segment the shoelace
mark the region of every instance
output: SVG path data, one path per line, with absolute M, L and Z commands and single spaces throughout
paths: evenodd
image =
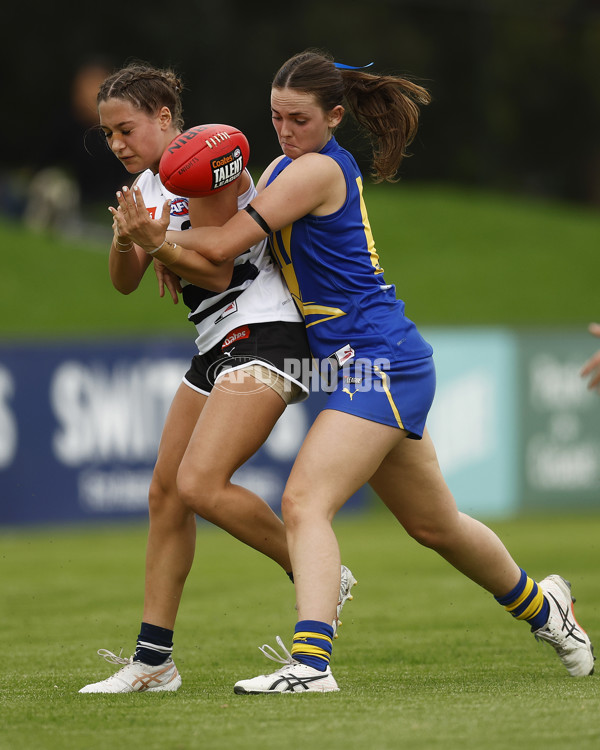
M 107 649 L 98 649 L 97 654 L 103 658 L 107 661 L 114 664 L 121 665 L 129 664 L 131 662 L 131 658 L 124 658 L 121 656 L 123 649 L 121 649 L 119 655 L 116 655 Z
M 282 640 L 279 636 L 276 636 L 276 642 L 281 649 L 284 655 L 278 653 L 276 649 L 267 644 L 258 647 L 265 657 L 273 661 L 285 665 L 292 665 L 298 663 L 292 656 L 285 646 Z

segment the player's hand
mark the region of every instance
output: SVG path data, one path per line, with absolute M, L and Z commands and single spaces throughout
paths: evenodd
M 112 227 L 114 234 L 114 239 L 117 244 L 117 247 L 121 246 L 125 248 L 134 241 L 128 236 L 124 236 L 119 234 L 115 224 L 114 219 Z
M 145 205 L 140 189 L 136 186 L 132 191 L 125 187 L 117 193 L 118 209 L 111 207 L 109 209 L 113 216 L 113 230 L 120 236 L 127 236 L 147 252 L 154 250 L 163 243 L 170 220 L 170 201 L 165 201 L 160 218 L 152 219 Z
M 121 246 L 125 248 L 133 242 L 132 238 L 125 234 L 121 234 L 117 223 L 114 214 L 114 209 L 108 208 L 113 211 L 113 219 L 112 228 L 114 237 L 114 241 L 117 243 L 117 247 Z
M 600 351 L 598 352 L 590 358 L 581 370 L 581 376 L 584 377 L 590 376 L 588 383 L 588 389 L 591 390 L 597 389 L 600 393 Z M 600 324 L 596 323 L 591 323 L 588 330 L 595 336 L 600 337 Z
M 154 261 L 154 268 L 157 279 L 159 288 L 159 296 L 164 298 L 164 291 L 166 286 L 170 294 L 174 304 L 178 304 L 179 300 L 178 294 L 182 292 L 182 290 L 179 277 L 171 271 L 162 263 L 156 259 Z

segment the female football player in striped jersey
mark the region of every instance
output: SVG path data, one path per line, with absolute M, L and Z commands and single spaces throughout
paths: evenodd
M 409 534 L 423 545 L 432 548 L 466 576 L 492 594 L 514 617 L 526 621 L 537 638 L 552 644 L 571 676 L 591 675 L 594 661 L 590 640 L 574 619 L 569 582 L 554 574 L 538 583 L 519 567 L 496 534 L 485 525 L 459 511 L 443 477 L 425 423 L 434 394 L 435 378 L 431 348 L 404 313 L 404 306 L 384 276 L 375 247 L 362 194 L 362 177 L 353 156 L 338 144 L 333 134 L 348 107 L 373 138 L 375 179 L 392 180 L 417 129 L 420 106 L 429 103 L 429 92 L 411 81 L 334 63 L 328 55 L 308 50 L 289 59 L 276 74 L 271 91 L 271 113 L 283 155 L 273 162 L 258 183 L 259 196 L 221 228 L 194 229 L 185 238 L 185 253 L 195 251 L 214 262 L 225 264 L 245 247 L 268 236 L 290 290 L 304 316 L 312 355 L 337 367 L 339 383 L 307 435 L 288 480 L 282 505 L 297 594 L 298 618 L 290 654 L 278 638 L 283 655 L 263 646 L 264 653 L 285 665 L 273 673 L 237 682 L 235 693 L 263 693 L 333 691 L 338 689 L 330 664 L 340 558 L 331 520 L 349 497 L 367 481 Z M 164 228 L 155 222 L 154 233 L 146 242 L 155 246 L 165 239 Z
M 173 630 L 182 592 L 195 553 L 196 513 L 277 562 L 292 577 L 284 527 L 280 519 L 264 501 L 248 489 L 231 482 L 232 474 L 260 448 L 288 403 L 304 398 L 308 391 L 286 363 L 309 358 L 305 328 L 277 266 L 272 261 L 264 236 L 224 264 L 214 264 L 193 252 L 178 264 L 175 275 L 136 243 L 133 234 L 137 227 L 130 211 L 129 231 L 113 223 L 114 234 L 109 255 L 109 274 L 116 289 L 125 295 L 135 291 L 154 258 L 157 263 L 161 297 L 166 285 L 175 303 L 179 293 L 190 310 L 188 318 L 196 327 L 198 352 L 174 397 L 164 428 L 149 493 L 149 527 L 143 619 L 134 657 L 126 660 L 102 649 L 100 653 L 110 661 L 124 666 L 107 679 L 86 686 L 79 692 L 100 693 L 177 690 L 182 682 L 172 658 Z M 137 63 L 112 74 L 100 88 L 98 99 L 101 126 L 110 149 L 131 174 L 139 174 L 134 183 L 143 211 L 141 224 L 158 215 L 178 238 L 189 226 L 219 225 L 249 204 L 257 193 L 247 170 L 226 188 L 210 196 L 189 201 L 166 191 L 157 172 L 164 150 L 183 129 L 180 81 L 173 72 Z M 347 568 L 341 568 L 340 610 L 355 580 Z M 118 200 L 132 192 L 125 187 Z

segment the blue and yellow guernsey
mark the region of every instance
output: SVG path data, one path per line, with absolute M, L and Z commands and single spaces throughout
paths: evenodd
M 346 202 L 337 212 L 326 216 L 307 215 L 270 236 L 271 250 L 281 268 L 289 289 L 305 319 L 308 337 L 313 356 L 317 359 L 325 359 L 349 344 L 359 357 L 386 358 L 392 362 L 420 359 L 432 355 L 432 348 L 421 336 L 413 322 L 404 316 L 404 303 L 396 298 L 395 286 L 386 283 L 375 246 L 363 197 L 362 176 L 354 158 L 332 137 L 321 152 L 335 160 L 343 172 L 347 187 Z M 285 156 L 275 168 L 269 180 L 270 184 L 292 161 Z

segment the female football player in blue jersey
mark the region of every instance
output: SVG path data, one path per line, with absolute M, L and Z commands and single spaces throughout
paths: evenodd
M 392 181 L 418 126 L 419 106 L 429 103 L 429 92 L 409 80 L 335 64 L 328 55 L 308 50 L 289 59 L 275 75 L 271 92 L 271 115 L 283 154 L 270 165 L 258 184 L 259 196 L 221 228 L 194 229 L 187 235 L 180 259 L 195 251 L 216 263 L 225 263 L 243 248 L 267 236 L 289 287 L 304 317 L 312 354 L 320 363 L 328 362 L 337 374 L 337 385 L 304 441 L 285 488 L 282 507 L 296 588 L 298 618 L 290 654 L 278 638 L 283 654 L 264 646 L 264 654 L 285 665 L 274 673 L 236 682 L 235 693 L 334 691 L 339 689 L 330 669 L 333 634 L 331 624 L 338 595 L 340 555 L 331 520 L 356 489 L 368 482 L 409 534 L 420 543 L 436 551 L 461 572 L 493 595 L 513 616 L 526 621 L 537 637 L 552 644 L 571 676 L 591 674 L 594 660 L 590 639 L 574 620 L 569 582 L 554 574 L 538 583 L 519 567 L 495 533 L 481 523 L 459 511 L 439 468 L 435 451 L 425 425 L 436 384 L 431 348 L 404 313 L 404 306 L 382 271 L 363 199 L 362 177 L 353 156 L 339 145 L 333 134 L 348 108 L 373 139 L 375 179 Z M 156 221 L 138 239 L 147 249 L 174 238 Z M 130 196 L 121 203 L 124 213 L 133 208 Z
M 107 679 L 85 686 L 80 693 L 105 693 L 177 690 L 182 680 L 171 657 L 174 627 L 183 588 L 195 554 L 196 513 L 274 560 L 292 577 L 284 525 L 270 507 L 252 491 L 231 481 L 234 472 L 260 448 L 288 403 L 301 398 L 306 388 L 286 368 L 285 360 L 308 356 L 305 327 L 277 266 L 273 263 L 264 237 L 224 264 L 213 264 L 195 253 L 179 266 L 177 275 L 159 267 L 160 281 L 167 286 L 175 303 L 180 292 L 195 328 L 197 352 L 173 399 L 164 427 L 149 493 L 149 528 L 143 617 L 134 657 L 127 660 L 102 649 L 102 655 L 122 667 Z M 221 224 L 257 195 L 248 170 L 223 190 L 205 198 L 189 201 L 166 191 L 157 172 L 162 154 L 183 128 L 180 94 L 183 84 L 173 72 L 137 63 L 114 73 L 102 84 L 98 97 L 101 126 L 110 149 L 131 174 L 137 174 L 134 184 L 147 217 L 162 213 L 166 199 L 165 223 L 178 238 L 192 225 Z M 116 227 L 109 254 L 109 273 L 115 289 L 126 295 L 136 290 L 154 258 L 137 245 L 133 235 Z M 348 568 L 341 568 L 340 610 L 355 580 Z

